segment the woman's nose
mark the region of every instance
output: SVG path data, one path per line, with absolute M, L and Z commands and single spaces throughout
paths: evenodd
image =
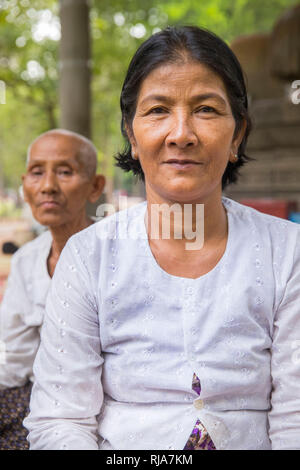
M 192 116 L 190 116 L 185 113 L 179 113 L 174 116 L 171 125 L 170 131 L 166 139 L 167 145 L 175 145 L 181 148 L 189 147 L 193 146 L 197 144 L 198 140 L 192 121 Z

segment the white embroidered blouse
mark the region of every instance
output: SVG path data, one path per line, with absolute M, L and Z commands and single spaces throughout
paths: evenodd
M 300 449 L 300 227 L 290 222 L 263 214 L 225 198 L 223 202 L 228 214 L 229 235 L 225 253 L 214 269 L 197 279 L 187 279 L 170 275 L 160 268 L 150 250 L 144 223 L 145 203 L 110 217 L 73 236 L 64 249 L 57 266 L 48 299 L 41 344 L 34 366 L 35 380 L 31 401 L 31 413 L 24 423 L 30 432 L 29 440 L 33 449 L 183 449 L 197 419 L 205 426 L 217 449 Z M 199 377 L 201 385 L 200 398 L 192 389 L 193 373 Z
M 51 232 L 47 231 L 34 240 L 26 244 L 17 251 L 12 258 L 11 269 L 3 299 L 0 308 L 0 335 L 1 349 L 0 372 L 0 390 L 24 385 L 29 380 L 33 381 L 33 364 L 40 342 L 40 328 L 43 322 L 46 300 L 51 280 L 47 268 L 47 262 L 52 242 Z

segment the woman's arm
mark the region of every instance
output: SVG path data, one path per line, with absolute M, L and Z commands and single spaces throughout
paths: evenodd
M 299 230 L 294 255 L 294 260 L 292 272 L 287 283 L 285 293 L 276 313 L 274 327 L 271 370 L 273 383 L 273 387 L 271 400 L 272 408 L 269 414 L 269 434 L 272 444 L 272 449 L 277 450 L 288 450 L 295 449 L 300 450 L 300 232 Z
M 30 432 L 28 438 L 31 449 L 98 449 L 97 416 L 101 410 L 103 395 L 101 381 L 101 373 L 103 360 L 100 354 L 100 345 L 98 315 L 97 308 L 88 271 L 81 258 L 80 252 L 73 237 L 67 244 L 62 253 L 56 268 L 47 302 L 45 319 L 41 335 L 41 344 L 34 365 L 35 382 L 33 388 L 30 405 L 31 412 L 23 422 Z

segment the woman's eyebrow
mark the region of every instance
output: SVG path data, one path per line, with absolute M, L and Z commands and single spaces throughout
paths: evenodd
M 197 94 L 191 97 L 190 101 L 192 102 L 199 101 L 203 101 L 203 100 L 212 98 L 217 100 L 218 102 L 219 100 L 222 105 L 226 106 L 226 102 L 222 96 L 216 93 L 212 92 L 209 92 L 205 93 Z M 173 101 L 171 97 L 169 97 L 166 95 L 155 94 L 151 94 L 147 96 L 140 102 L 140 105 L 143 105 L 149 103 L 147 102 L 155 101 L 167 103 L 169 103 Z
M 165 95 L 153 94 L 150 95 L 146 96 L 140 103 L 141 105 L 146 104 L 147 104 L 147 102 L 155 101 L 164 102 L 169 102 L 173 100 L 169 97 Z
M 215 100 L 222 102 L 220 103 L 226 106 L 226 102 L 222 96 L 216 93 L 212 92 L 208 92 L 206 93 L 198 94 L 192 97 L 191 100 L 192 102 L 197 101 L 202 101 L 208 99 L 217 99 Z

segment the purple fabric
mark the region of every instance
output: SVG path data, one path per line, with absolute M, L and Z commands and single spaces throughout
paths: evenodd
M 194 372 L 193 376 L 192 385 L 193 392 L 194 390 L 200 397 L 201 390 L 201 386 L 200 381 L 198 377 Z
M 200 421 L 201 420 L 197 420 L 190 436 L 183 450 L 216 450 L 215 446 L 207 431 Z M 196 392 L 199 397 L 201 392 L 201 387 L 200 380 L 194 372 L 192 382 L 192 390 Z

